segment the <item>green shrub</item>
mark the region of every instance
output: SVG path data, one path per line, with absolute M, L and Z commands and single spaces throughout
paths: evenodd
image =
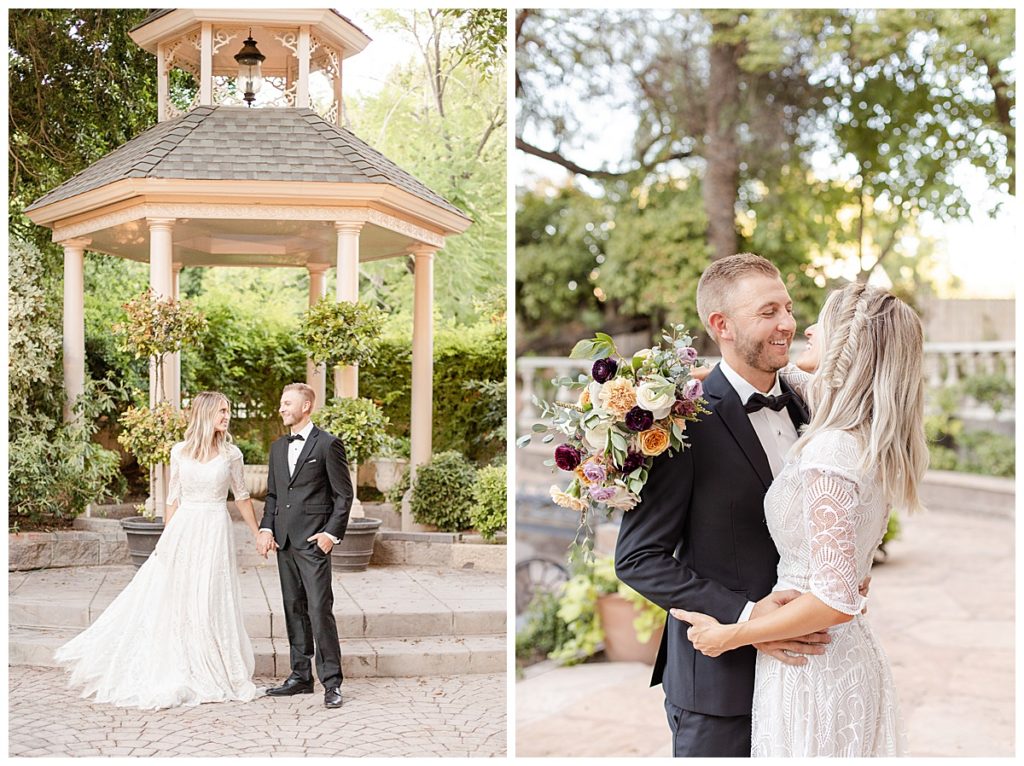
M 261 440 L 257 440 L 242 438 L 233 438 L 233 443 L 238 447 L 242 454 L 244 465 L 264 465 L 268 463 L 268 450 Z
M 434 454 L 430 462 L 418 467 L 411 497 L 412 514 L 417 523 L 436 526 L 441 531 L 454 532 L 469 528 L 472 524 L 471 511 L 474 501 L 473 491 L 476 480 L 476 471 L 466 457 L 455 450 Z
M 304 313 L 299 330 L 299 340 L 309 357 L 318 363 L 325 363 L 329 369 L 337 365 L 351 365 L 372 366 L 375 362 L 375 356 L 386 315 L 375 305 L 364 302 L 335 301 L 330 299 L 322 299 Z
M 471 524 L 486 540 L 492 540 L 498 532 L 507 528 L 507 477 L 506 466 L 487 466 L 478 470 L 473 492 L 474 503 L 471 510 Z
M 992 374 L 981 374 L 968 377 L 963 380 L 961 385 L 964 392 L 981 404 L 988 404 L 996 414 L 1014 405 L 1015 384 L 1004 375 Z
M 958 470 L 987 475 L 1011 478 L 1015 476 L 1015 443 L 1012 437 L 986 430 L 964 432 L 960 440 L 964 455 Z
M 523 629 L 516 634 L 516 652 L 517 664 L 525 665 L 545 658 L 571 639 L 572 634 L 567 623 L 559 616 L 560 598 L 557 592 L 540 591 L 536 594 L 524 612 L 525 624 Z
M 88 504 L 110 496 L 119 497 L 126 485 L 120 473 L 120 455 L 92 441 L 100 414 L 111 409 L 112 400 L 104 388 L 90 383 L 78 401 L 76 416 L 70 423 L 62 423 L 49 430 L 22 429 L 9 443 L 9 528 L 13 531 L 68 526 L 71 521 L 83 512 Z
M 953 471 L 957 470 L 959 460 L 955 450 L 940 444 L 929 443 L 929 453 L 930 455 L 929 468 L 935 470 Z

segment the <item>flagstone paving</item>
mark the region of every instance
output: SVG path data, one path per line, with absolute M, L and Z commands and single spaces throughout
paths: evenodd
M 1013 756 L 1015 751 L 1014 666 L 1014 524 L 1012 519 L 937 511 L 903 519 L 903 537 L 889 545 L 890 561 L 873 569 L 868 618 L 875 634 L 889 657 L 913 756 Z M 634 663 L 593 663 L 564 669 L 547 664 L 531 668 L 516 686 L 516 756 L 671 756 L 661 686 L 649 688 L 650 667 Z
M 322 690 L 318 683 L 315 694 L 281 698 L 261 697 L 249 703 L 219 703 L 157 711 L 142 711 L 92 703 L 64 690 L 65 674 L 56 669 L 23 666 L 9 668 L 9 756 L 181 756 L 284 757 L 347 756 L 402 757 L 415 756 L 492 757 L 506 754 L 506 686 L 504 673 L 443 677 L 346 679 L 343 685 L 344 706 L 339 709 L 324 709 Z M 280 679 L 256 678 L 257 686 L 268 686 Z

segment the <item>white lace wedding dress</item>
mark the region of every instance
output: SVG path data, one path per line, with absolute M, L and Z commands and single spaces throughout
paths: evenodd
M 857 475 L 860 447 L 854 435 L 839 430 L 816 433 L 795 461 L 789 460 L 765 497 L 766 522 L 780 554 L 776 590 L 787 589 L 810 592 L 835 609 L 854 616 L 850 622 L 828 629 L 831 639 L 824 654 L 808 656 L 805 666 L 789 666 L 758 652 L 752 715 L 752 756 L 830 756 L 849 757 L 905 755 L 907 749 L 891 672 L 885 654 L 871 632 L 866 616 L 860 614 L 865 602 L 857 589 L 871 568 L 873 555 L 887 527 L 888 508 L 880 493 L 877 477 Z
M 168 503 L 178 501 L 180 505 L 158 541 L 155 550 L 124 589 L 90 627 L 56 651 L 56 660 L 70 670 L 70 686 L 83 687 L 82 696 L 119 706 L 154 709 L 221 701 L 249 701 L 259 694 L 252 680 L 255 662 L 251 642 L 244 628 L 232 526 L 226 503 L 229 485 L 236 499 L 246 499 L 241 452 L 229 444 L 224 453 L 204 464 L 185 457 L 181 442 L 172 449 Z

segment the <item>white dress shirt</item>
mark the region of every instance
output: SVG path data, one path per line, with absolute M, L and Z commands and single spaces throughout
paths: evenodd
M 295 439 L 289 442 L 287 455 L 289 476 L 294 476 L 297 462 L 302 450 L 308 441 L 309 437 L 314 426 L 311 421 L 298 433 L 303 439 Z M 324 532 L 332 542 L 336 545 L 340 543 L 340 539 L 328 533 Z M 271 531 L 262 528 L 261 531 Z
M 758 412 L 746 413 L 768 459 L 773 478 L 777 477 L 783 468 L 785 456 L 798 438 L 797 431 L 785 408 L 777 412 L 765 406 Z M 760 391 L 741 376 L 723 359 L 719 363 L 723 373 L 744 404 L 756 393 L 774 396 L 783 394 L 777 373 L 774 384 L 768 392 Z M 739 617 L 737 622 L 746 622 L 749 618 L 755 603 L 749 602 Z

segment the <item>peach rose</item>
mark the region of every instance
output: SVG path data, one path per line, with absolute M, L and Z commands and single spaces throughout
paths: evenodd
M 550 486 L 550 495 L 553 501 L 559 506 L 578 512 L 587 510 L 588 504 L 578 498 L 574 497 L 563 491 L 556 485 Z
M 658 456 L 670 446 L 670 440 L 668 432 L 660 428 L 652 428 L 638 434 L 637 439 L 638 445 L 643 455 L 648 456 Z
M 600 400 L 603 407 L 614 415 L 617 420 L 622 420 L 627 412 L 637 405 L 636 393 L 632 383 L 628 378 L 618 377 L 608 381 L 601 387 Z

